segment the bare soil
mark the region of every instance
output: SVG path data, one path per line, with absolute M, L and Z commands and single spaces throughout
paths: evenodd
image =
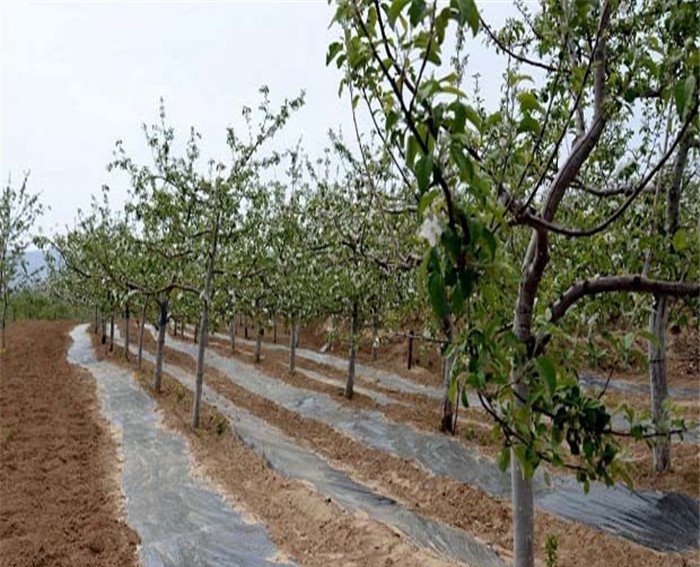
M 26 321 L 13 324 L 8 330 L 8 350 L 0 355 L 0 566 L 136 566 L 138 535 L 123 520 L 123 496 L 118 478 L 119 466 L 117 447 L 111 436 L 107 422 L 101 418 L 95 384 L 89 373 L 68 364 L 66 355 L 70 342 L 69 332 L 75 323 Z
M 512 543 L 512 516 L 509 502 L 492 498 L 483 491 L 450 478 L 436 477 L 409 460 L 394 457 L 383 452 L 369 448 L 324 424 L 303 418 L 297 414 L 261 398 L 234 384 L 210 366 L 205 371 L 205 382 L 238 405 L 279 428 L 302 444 L 310 448 L 358 480 L 373 487 L 377 492 L 403 503 L 407 508 L 466 531 L 493 546 L 505 557 L 509 556 Z M 616 565 L 643 565 L 651 567 L 684 566 L 696 564 L 699 558 L 697 553 L 685 555 L 661 554 L 627 541 L 599 532 L 581 524 L 563 521 L 549 514 L 537 512 L 535 539 L 537 559 L 543 563 L 545 558 L 544 546 L 547 535 L 556 535 L 559 541 L 559 565 L 574 566 L 606 567 Z M 165 360 L 194 372 L 193 358 L 166 347 Z M 271 366 L 272 356 L 263 362 L 263 368 L 279 377 L 277 364 Z M 358 397 L 346 403 L 373 404 L 368 398 Z M 151 339 L 145 342 L 147 349 L 153 351 L 155 342 Z M 212 475 L 216 478 L 221 471 L 213 469 Z

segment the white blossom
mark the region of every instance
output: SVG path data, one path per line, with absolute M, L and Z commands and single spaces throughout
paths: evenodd
M 425 218 L 425 219 L 419 232 L 419 237 L 426 239 L 431 247 L 434 247 L 437 243 L 443 231 L 443 229 L 437 217 L 433 216 Z

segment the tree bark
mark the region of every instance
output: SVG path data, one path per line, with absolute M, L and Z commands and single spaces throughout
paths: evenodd
M 407 364 L 407 370 L 411 370 L 412 366 L 414 334 L 412 329 L 409 333 L 408 341 Z
M 289 365 L 289 369 L 290 373 L 294 373 L 295 371 L 296 343 L 296 336 L 298 332 L 298 325 L 295 321 L 294 315 L 292 317 L 290 328 L 290 344 Z
M 359 309 L 358 302 L 354 300 L 352 310 L 351 335 L 351 342 L 349 354 L 349 359 L 348 376 L 345 391 L 345 397 L 349 399 L 353 399 L 357 346 L 357 339 L 359 323 Z
M 457 351 L 453 351 L 449 356 L 443 358 L 443 389 L 442 412 L 440 431 L 445 432 L 454 433 L 454 405 L 449 395 L 452 379 L 452 372 Z M 448 310 L 444 323 L 444 328 L 447 339 L 448 348 L 452 345 L 454 340 L 454 323 L 452 315 Z
M 106 319 L 104 315 L 104 312 L 101 312 L 101 344 L 103 345 L 107 344 L 107 336 L 106 323 Z
M 273 315 L 273 343 L 277 345 L 277 337 L 278 325 L 277 314 L 276 311 Z
M 219 213 L 217 213 L 214 228 L 214 232 L 209 256 L 205 281 L 200 330 L 199 345 L 196 369 L 196 380 L 192 414 L 192 427 L 196 429 L 199 424 L 200 409 L 203 385 L 203 378 L 206 346 L 208 341 L 209 319 L 209 304 L 211 300 L 211 292 L 215 261 L 217 250 L 219 222 Z
M 231 353 L 235 353 L 236 343 L 236 331 L 235 314 L 234 316 L 231 320 L 230 325 L 230 335 L 231 349 Z
M 4 351 L 6 350 L 6 322 L 8 305 L 8 301 L 5 293 L 3 293 L 3 299 L 2 316 L 0 321 L 1 333 L 1 350 Z
M 140 369 L 142 365 L 143 342 L 145 326 L 145 319 L 148 302 L 144 298 L 144 303 L 142 308 L 141 313 L 139 324 L 139 334 L 138 351 L 137 360 L 138 368 Z
M 254 322 L 256 326 L 257 330 L 257 334 L 255 347 L 254 352 L 254 363 L 260 363 L 261 357 L 262 340 L 264 335 L 264 329 L 261 320 L 259 304 L 259 300 L 257 298 L 255 301 L 255 307 Z
M 649 375 L 651 392 L 652 420 L 656 430 L 661 433 L 668 431 L 670 415 L 668 409 L 668 384 L 666 350 L 666 333 L 669 311 L 669 297 L 665 295 L 654 295 L 654 309 L 649 318 L 649 330 L 655 339 L 648 344 Z M 683 172 L 685 168 L 691 140 L 691 136 L 687 133 L 681 141 L 674 165 L 672 182 L 666 194 L 666 218 L 665 225 L 667 238 L 671 241 L 679 228 L 680 212 L 680 202 Z M 670 439 L 667 435 L 655 439 L 653 450 L 653 465 L 656 472 L 669 471 L 671 463 Z
M 124 356 L 126 360 L 129 360 L 130 333 L 130 311 L 128 303 L 125 307 L 125 328 L 124 351 Z
M 376 362 L 378 357 L 378 348 L 379 344 L 378 329 L 378 317 L 375 309 L 373 316 L 373 324 L 372 343 L 371 358 L 372 362 Z
M 98 311 L 99 309 L 97 304 L 96 303 L 94 310 L 94 334 L 97 334 L 99 330 L 99 322 Z
M 193 333 L 193 341 L 196 345 L 197 344 L 200 327 L 200 325 L 199 323 L 195 323 Z
M 161 391 L 162 373 L 162 369 L 164 354 L 164 349 L 169 309 L 169 298 L 165 297 L 160 303 L 160 313 L 158 334 L 155 365 L 154 372 L 154 389 L 157 393 Z
M 109 349 L 109 353 L 113 352 L 114 346 L 114 339 L 115 319 L 114 312 L 115 308 L 113 307 L 111 312 L 110 323 L 110 330 Z

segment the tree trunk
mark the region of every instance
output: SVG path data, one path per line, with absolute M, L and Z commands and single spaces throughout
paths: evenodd
M 289 366 L 289 370 L 291 374 L 295 372 L 296 342 L 296 336 L 298 332 L 298 324 L 296 324 L 293 315 L 290 327 L 290 343 Z
M 160 313 L 158 334 L 155 365 L 154 372 L 154 389 L 157 393 L 161 391 L 162 373 L 162 369 L 164 354 L 164 349 L 167 323 L 168 319 L 169 300 L 168 296 L 160 302 Z
M 352 311 L 351 336 L 351 342 L 349 354 L 349 359 L 348 376 L 345 391 L 345 397 L 349 399 L 353 399 L 354 390 L 355 368 L 357 348 L 357 339 L 359 323 L 359 309 L 358 302 L 354 300 Z
M 176 337 L 177 337 L 177 326 L 178 322 L 177 319 L 173 319 L 173 336 Z
M 235 353 L 236 343 L 236 329 L 235 316 L 231 319 L 230 326 L 230 333 L 231 349 L 231 353 Z
M 247 316 L 244 316 L 244 322 L 243 320 L 244 330 L 244 337 L 247 341 L 248 339 L 248 320 Z
M 113 307 L 111 312 L 110 323 L 110 330 L 109 349 L 109 353 L 113 352 L 114 346 L 114 332 L 115 326 L 114 307 Z
M 217 247 L 219 222 L 219 213 L 217 212 L 214 228 L 214 232 L 209 256 L 205 281 L 200 330 L 199 345 L 196 369 L 196 380 L 192 414 L 192 427 L 196 429 L 199 424 L 200 409 L 203 385 L 203 378 L 206 346 L 208 341 L 209 321 L 209 304 L 211 300 L 211 291 Z
M 264 334 L 264 329 L 262 325 L 259 307 L 259 302 L 257 298 L 255 301 L 255 309 L 254 322 L 257 328 L 257 334 L 255 347 L 254 352 L 254 363 L 260 363 L 261 357 L 261 353 L 262 341 Z
M 648 342 L 649 375 L 651 392 L 652 420 L 657 432 L 662 433 L 668 431 L 670 417 L 667 406 L 668 392 L 668 384 L 666 350 L 666 330 L 668 322 L 669 301 L 667 296 L 654 296 L 654 309 L 649 318 L 649 331 L 656 340 Z M 667 239 L 672 240 L 679 227 L 681 187 L 683 174 L 692 137 L 687 133 L 681 141 L 674 165 L 672 182 L 666 194 L 666 217 L 665 226 Z M 653 450 L 653 465 L 656 472 L 669 471 L 671 462 L 670 439 L 667 435 L 655 439 Z
M 106 320 L 103 312 L 101 312 L 101 344 L 103 345 L 107 344 L 107 339 Z
M 407 364 L 407 370 L 411 370 L 412 366 L 414 334 L 412 329 L 409 333 L 408 341 Z
M 515 567 L 534 567 L 534 504 L 532 480 L 524 475 L 513 448 L 511 450 L 511 472 L 512 494 L 513 523 Z M 527 395 L 523 382 L 518 382 L 515 387 L 516 393 L 523 397 Z M 516 404 L 521 405 L 523 404 L 516 398 Z
M 379 344 L 378 329 L 378 319 L 376 310 L 373 317 L 373 326 L 372 343 L 371 358 L 372 362 L 376 362 L 378 357 L 378 348 Z
M 8 306 L 8 301 L 6 295 L 7 294 L 3 294 L 3 301 L 2 314 L 0 322 L 0 332 L 1 336 L 0 341 L 0 350 L 5 351 L 6 349 L 6 322 Z
M 99 309 L 97 304 L 95 305 L 94 314 L 94 334 L 97 334 L 99 330 L 99 324 L 98 309 Z
M 130 333 L 130 311 L 128 303 L 125 308 L 125 329 L 124 352 L 124 356 L 126 360 L 129 360 Z
M 141 315 L 139 323 L 139 337 L 138 350 L 137 363 L 140 370 L 142 364 L 143 342 L 145 326 L 145 318 L 147 307 L 147 302 L 144 298 L 144 304 L 142 308 Z
M 278 327 L 277 314 L 276 311 L 273 315 L 273 343 L 277 345 L 277 335 Z
M 199 323 L 195 323 L 194 329 L 193 332 L 193 341 L 196 345 L 198 341 L 198 336 L 200 328 L 200 324 Z
M 656 341 L 649 341 L 648 352 L 649 369 L 651 392 L 652 418 L 656 431 L 660 433 L 668 431 L 669 414 L 666 402 L 668 394 L 666 350 L 666 329 L 668 318 L 668 296 L 655 296 L 654 309 L 650 316 L 649 331 L 655 337 Z M 670 439 L 666 437 L 657 437 L 653 447 L 653 459 L 654 471 L 663 472 L 668 470 L 670 466 Z
M 453 424 L 454 426 L 454 405 L 449 395 L 452 379 L 452 372 L 456 355 L 456 349 L 448 356 L 443 358 L 443 388 L 442 413 L 440 431 L 454 433 Z M 454 325 L 451 312 L 448 311 L 444 321 L 444 328 L 447 339 L 447 344 L 448 348 L 453 345 L 454 337 Z

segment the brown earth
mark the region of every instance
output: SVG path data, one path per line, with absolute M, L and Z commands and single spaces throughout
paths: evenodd
M 194 432 L 190 426 L 192 401 L 192 394 L 164 372 L 161 393 L 157 394 L 151 388 L 153 366 L 144 361 L 141 373 L 132 365 L 142 386 L 156 401 L 163 414 L 166 426 L 185 436 L 197 462 L 198 470 L 208 478 L 234 502 L 255 518 L 264 522 L 272 539 L 286 556 L 290 556 L 306 567 L 373 567 L 399 565 L 410 567 L 448 567 L 454 565 L 412 545 L 399 533 L 385 525 L 364 517 L 349 514 L 329 499 L 315 492 L 305 483 L 288 480 L 268 468 L 252 449 L 248 448 L 230 430 L 219 427 L 226 420 L 206 403 L 202 403 L 200 427 Z M 100 356 L 124 365 L 123 349 L 117 346 L 111 356 L 95 337 L 94 343 Z M 153 342 L 150 337 L 143 342 L 152 348 Z
M 25 322 L 14 323 L 8 330 L 8 350 L 0 355 L 0 566 L 135 566 L 138 537 L 123 521 L 123 497 L 118 478 L 118 449 L 109 431 L 107 422 L 100 417 L 95 383 L 87 372 L 67 363 L 66 353 L 71 341 L 68 334 L 74 324 L 69 322 Z
M 508 557 L 512 544 L 512 517 L 509 503 L 489 497 L 484 491 L 449 478 L 435 477 L 410 460 L 394 457 L 381 451 L 371 449 L 324 424 L 304 418 L 293 412 L 261 398 L 234 384 L 210 366 L 205 368 L 205 380 L 207 384 L 236 404 L 279 428 L 287 434 L 324 457 L 335 466 L 347 471 L 352 477 L 374 488 L 377 492 L 401 502 L 408 508 L 427 516 L 464 530 L 494 546 L 504 557 Z M 661 554 L 627 541 L 591 529 L 581 524 L 562 521 L 549 514 L 537 512 L 535 537 L 537 559 L 544 561 L 544 545 L 548 535 L 556 535 L 559 542 L 559 565 L 601 567 L 616 565 L 674 566 L 695 565 L 699 557 L 697 553 L 687 555 Z M 194 360 L 187 355 L 166 347 L 165 358 L 170 363 L 194 372 Z M 150 336 L 144 343 L 151 353 L 156 345 Z M 368 404 L 371 400 L 358 398 L 346 403 Z

